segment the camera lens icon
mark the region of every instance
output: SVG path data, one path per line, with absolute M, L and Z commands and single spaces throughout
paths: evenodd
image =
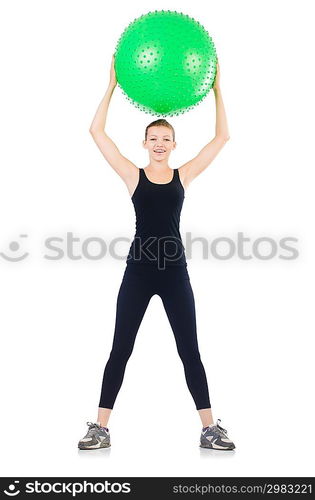
M 9 485 L 8 488 L 9 491 L 5 490 L 4 489 L 4 493 L 8 496 L 15 496 L 19 494 L 20 492 L 21 491 L 15 488 L 17 488 L 15 484 L 14 483 L 19 483 L 19 481 L 15 481 Z

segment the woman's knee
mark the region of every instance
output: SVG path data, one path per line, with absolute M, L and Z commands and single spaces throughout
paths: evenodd
M 184 365 L 198 364 L 201 363 L 201 359 L 199 350 L 196 348 L 192 349 L 187 348 L 183 349 L 178 349 L 178 353 Z
M 109 362 L 116 363 L 121 363 L 126 364 L 133 351 L 133 346 L 130 346 L 126 347 L 116 347 L 111 350 L 109 358 Z

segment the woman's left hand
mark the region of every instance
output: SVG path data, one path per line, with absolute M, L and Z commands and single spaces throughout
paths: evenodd
M 216 76 L 213 85 L 213 90 L 219 89 L 220 87 L 220 69 L 218 60 L 217 58 L 217 63 Z
M 112 56 L 110 72 L 110 84 L 111 84 L 115 87 L 117 85 L 117 81 L 115 69 L 115 60 L 114 53 Z

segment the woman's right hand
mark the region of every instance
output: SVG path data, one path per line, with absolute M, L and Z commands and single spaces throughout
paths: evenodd
M 112 59 L 110 71 L 110 84 L 114 86 L 114 87 L 116 86 L 117 82 L 116 74 L 114 65 L 115 63 L 114 55 L 112 55 Z
M 220 68 L 219 63 L 217 58 L 216 75 L 213 85 L 213 90 L 218 90 L 220 87 Z

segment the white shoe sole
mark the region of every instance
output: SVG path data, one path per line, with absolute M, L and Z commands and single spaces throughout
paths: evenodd
M 78 445 L 78 448 L 81 450 L 88 450 L 104 448 L 108 448 L 112 445 L 111 444 L 107 444 L 99 443 L 96 445 L 86 446 Z

